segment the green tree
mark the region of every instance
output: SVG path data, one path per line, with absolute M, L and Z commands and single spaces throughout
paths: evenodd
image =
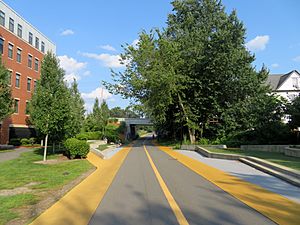
M 255 107 L 255 101 L 267 95 L 271 90 L 264 84 L 269 72 L 263 67 L 258 73 L 252 65 L 255 58 L 245 47 L 245 38 L 246 30 L 242 22 L 238 19 L 235 11 L 227 14 L 220 0 L 176 0 L 172 2 L 174 12 L 168 16 L 167 27 L 163 31 L 155 30 L 148 33 L 142 32 L 139 37 L 139 43 L 137 47 L 126 45 L 121 58 L 126 67 L 124 72 L 112 73 L 115 84 L 106 83 L 106 87 L 113 93 L 121 95 L 143 105 L 145 112 L 149 115 L 159 128 L 174 136 L 181 131 L 188 133 L 191 142 L 195 141 L 195 135 L 214 138 L 218 135 L 227 135 L 228 127 L 232 130 L 243 129 L 252 125 L 247 121 L 257 121 L 254 114 L 248 116 L 249 120 L 239 120 L 239 118 L 229 118 L 225 115 L 238 116 L 244 113 L 239 111 L 249 107 Z M 232 108 L 237 109 L 237 113 L 229 113 Z M 216 129 L 222 131 L 216 133 Z M 238 106 L 242 106 L 241 110 Z
M 110 114 L 110 112 L 107 104 L 106 101 L 102 101 L 101 105 L 100 106 L 100 120 L 97 122 L 99 122 L 102 129 L 102 132 L 105 136 L 105 128 L 107 125 L 109 120 Z
M 66 133 L 66 123 L 70 121 L 70 94 L 63 80 L 64 74 L 64 70 L 59 67 L 59 62 L 53 53 L 48 52 L 44 57 L 41 68 L 41 77 L 37 84 L 37 88 L 35 92 L 32 97 L 30 109 L 30 116 L 31 120 L 34 125 L 45 137 L 44 160 L 46 160 L 47 152 L 48 137 L 51 135 L 56 138 L 63 138 Z
M 9 72 L 2 63 L 1 56 L 0 59 L 0 122 L 12 112 L 12 106 L 11 89 L 9 85 L 11 77 Z
M 78 85 L 75 79 L 74 80 L 69 89 L 70 93 L 70 105 L 71 109 L 70 112 L 70 121 L 66 124 L 67 128 L 68 136 L 71 137 L 79 133 L 83 126 L 85 109 L 84 108 L 84 101 L 81 97 L 80 93 L 78 89 Z
M 119 118 L 123 118 L 125 117 L 125 113 L 123 109 L 120 107 L 115 107 L 110 109 L 110 113 L 111 117 Z
M 287 110 L 287 114 L 288 114 L 290 118 L 289 125 L 291 129 L 295 129 L 299 127 L 300 127 L 300 97 L 299 95 L 288 105 Z

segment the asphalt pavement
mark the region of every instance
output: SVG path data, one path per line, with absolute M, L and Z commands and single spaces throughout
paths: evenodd
M 139 224 L 213 224 L 275 224 L 270 220 L 261 214 L 240 201 L 186 167 L 175 159 L 151 144 L 149 140 L 138 140 L 129 153 L 99 205 L 89 223 L 90 225 Z M 158 177 L 148 159 L 146 152 L 148 152 L 164 182 L 165 187 L 159 182 Z M 178 220 L 178 212 L 180 210 L 188 223 L 183 223 Z M 166 197 L 166 188 L 176 202 L 170 202 L 169 197 Z M 178 209 L 174 211 L 174 205 L 177 205 Z M 145 144 L 147 150 L 145 152 L 143 144 Z

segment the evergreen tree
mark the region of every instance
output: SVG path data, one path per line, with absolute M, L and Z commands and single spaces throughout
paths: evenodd
M 102 132 L 105 136 L 105 129 L 108 124 L 108 121 L 110 117 L 110 112 L 107 104 L 106 101 L 104 101 L 101 103 L 100 110 L 100 121 L 98 121 L 100 124 L 102 131 Z
M 65 137 L 66 131 L 66 125 L 70 120 L 70 94 L 63 80 L 64 74 L 64 70 L 59 67 L 59 62 L 53 53 L 48 52 L 44 57 L 41 68 L 41 75 L 40 79 L 37 84 L 37 88 L 35 92 L 32 97 L 30 109 L 30 117 L 33 124 L 41 133 L 45 135 L 44 161 L 46 159 L 47 151 L 48 137 L 51 136 L 55 139 L 61 139 Z
M 69 89 L 70 93 L 70 105 L 71 109 L 70 112 L 70 121 L 66 124 L 67 128 L 66 129 L 69 137 L 71 137 L 79 133 L 83 125 L 85 109 L 84 108 L 84 101 L 81 97 L 80 93 L 78 89 L 78 85 L 75 79 L 74 80 Z
M 11 89 L 9 85 L 11 77 L 9 72 L 2 63 L 1 56 L 0 59 L 0 122 L 12 112 L 12 106 Z

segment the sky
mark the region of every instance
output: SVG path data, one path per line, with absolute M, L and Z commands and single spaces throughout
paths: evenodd
M 79 89 L 86 103 L 87 111 L 91 110 L 95 97 L 106 100 L 110 108 L 118 106 L 124 108 L 129 105 L 129 101 L 119 96 L 112 95 L 102 86 L 101 81 L 111 81 L 111 69 L 115 71 L 122 71 L 123 67 L 119 63 L 119 54 L 123 52 L 121 45 L 136 43 L 139 33 L 144 30 L 148 31 L 152 28 L 161 28 L 166 27 L 167 15 L 172 12 L 171 0 L 89 0 L 82 1 L 58 0 L 3 0 L 8 5 L 56 44 L 57 54 L 61 65 L 66 71 L 66 81 L 72 81 L 75 77 L 79 84 Z M 234 8 L 247 30 L 246 39 L 246 47 L 257 57 L 253 65 L 259 70 L 263 64 L 269 69 L 271 74 L 283 74 L 295 70 L 300 71 L 300 0 L 223 0 L 222 2 L 229 14 Z

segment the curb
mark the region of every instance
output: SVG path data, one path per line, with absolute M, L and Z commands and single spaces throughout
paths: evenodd
M 195 151 L 200 154 L 206 157 L 211 158 L 230 160 L 237 160 L 252 167 L 276 177 L 289 183 L 295 186 L 296 186 L 300 187 L 300 174 L 298 171 L 279 165 L 254 157 L 246 156 L 235 155 L 231 154 L 213 153 L 202 147 L 198 146 L 197 145 Z

